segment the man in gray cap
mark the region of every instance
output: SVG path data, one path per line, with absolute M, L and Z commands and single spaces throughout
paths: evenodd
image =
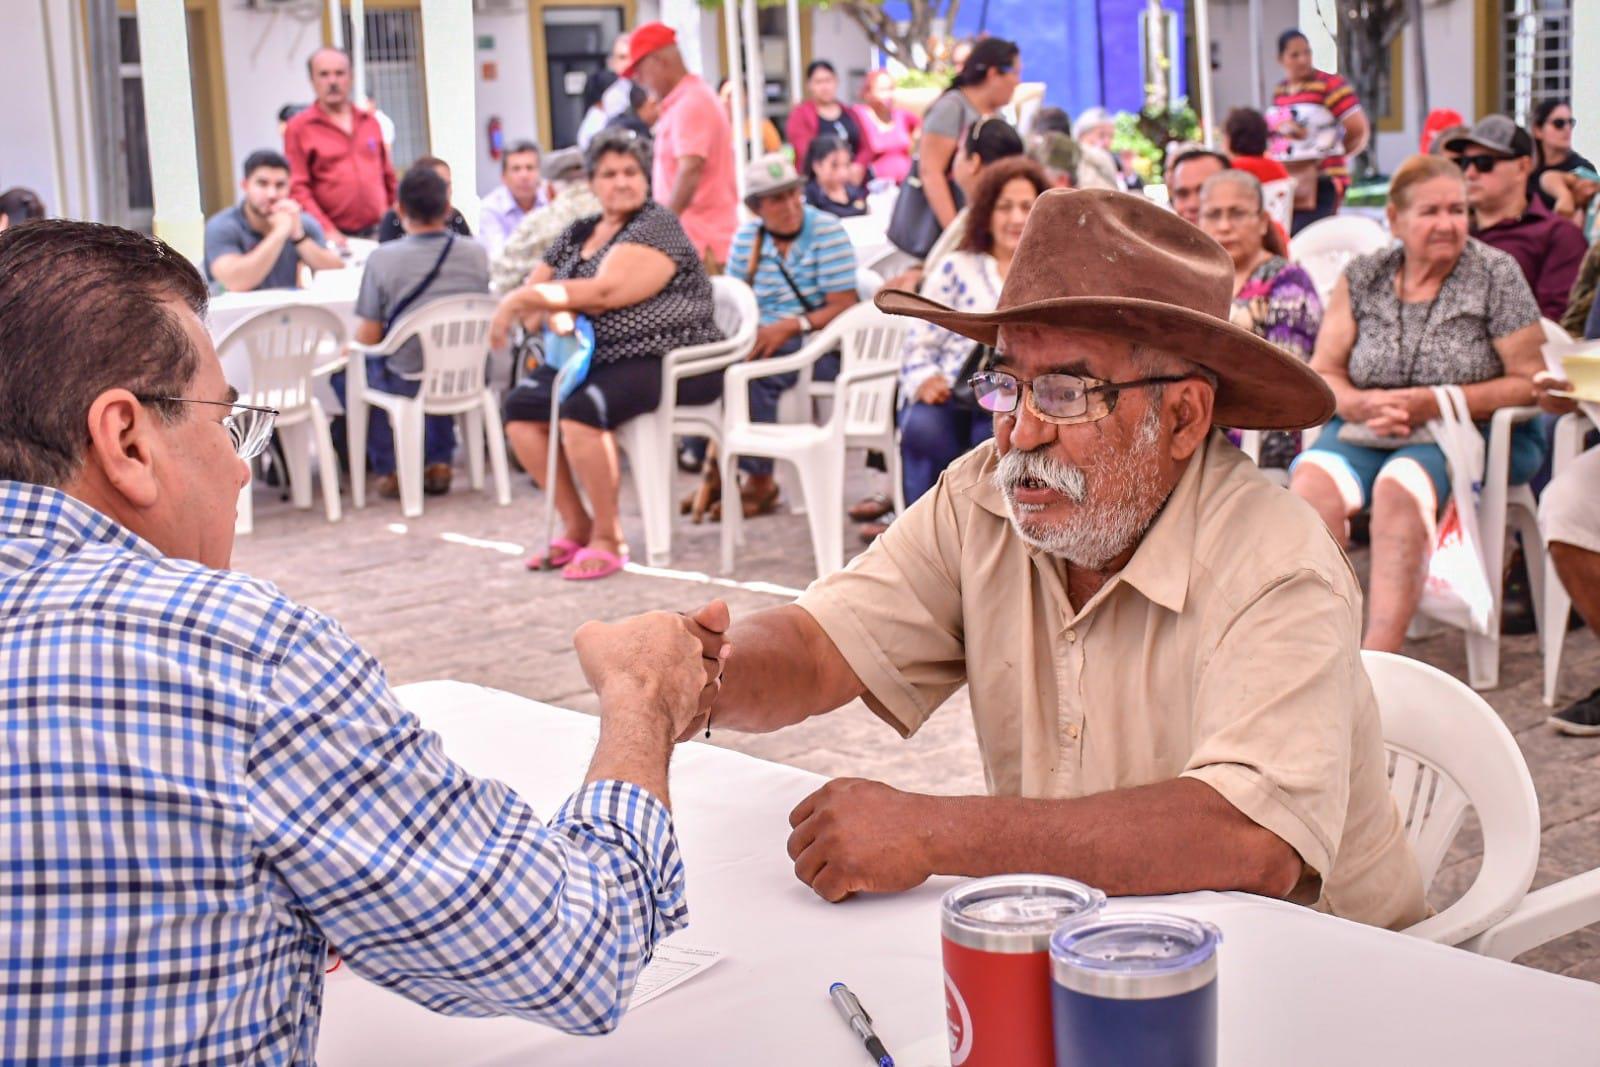
M 565 148 L 549 153 L 543 160 L 543 172 L 549 184 L 548 203 L 528 213 L 516 227 L 491 266 L 491 290 L 497 294 L 507 293 L 521 285 L 559 234 L 579 218 L 600 214 L 601 208 L 585 177 L 583 153 L 578 148 Z
M 1030 139 L 1027 156 L 1044 169 L 1053 188 L 1075 188 L 1078 183 L 1078 170 L 1083 154 L 1081 148 L 1069 135 L 1054 131 L 1050 131 Z
M 1506 115 L 1493 114 L 1480 118 L 1468 134 L 1445 142 L 1445 151 L 1457 157 L 1466 175 L 1469 203 L 1474 215 L 1473 237 L 1509 254 L 1517 261 L 1529 283 L 1545 318 L 1560 319 L 1588 245 L 1578 227 L 1549 211 L 1538 198 L 1528 199 L 1528 184 L 1532 168 L 1533 142 L 1529 134 Z

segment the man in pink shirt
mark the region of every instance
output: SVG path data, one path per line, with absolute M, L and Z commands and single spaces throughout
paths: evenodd
M 688 72 L 676 43 L 675 31 L 658 22 L 639 26 L 629 38 L 629 62 L 622 75 L 641 85 L 660 100 L 661 116 L 654 128 L 653 188 L 655 198 L 677 214 L 686 233 L 703 256 L 708 252 L 717 263 L 726 264 L 738 219 L 731 125 L 715 93 L 696 75 Z
M 288 121 L 284 133 L 285 155 L 290 165 L 291 195 L 322 227 L 329 239 L 342 248 L 348 237 L 373 237 L 384 214 L 396 202 L 396 174 L 373 110 L 361 110 L 352 102 L 349 58 L 342 50 L 323 47 L 313 54 L 307 64 L 317 102 Z

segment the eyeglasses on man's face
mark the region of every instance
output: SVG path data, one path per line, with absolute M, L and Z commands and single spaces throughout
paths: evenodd
M 1196 375 L 1167 375 L 1120 382 L 1112 382 L 1071 374 L 1044 374 L 1027 381 L 1005 371 L 981 371 L 969 378 L 976 401 L 983 410 L 1001 416 L 1016 413 L 1026 393 L 1028 408 L 1037 419 L 1056 425 L 1069 425 L 1101 420 L 1114 411 L 1120 391 L 1183 381 Z
M 200 399 L 162 396 L 139 398 L 143 400 L 195 404 L 231 408 L 230 413 L 219 421 L 228 433 L 234 450 L 239 458 L 248 462 L 261 454 L 270 440 L 275 420 L 280 413 L 277 409 L 228 401 L 212 401 Z

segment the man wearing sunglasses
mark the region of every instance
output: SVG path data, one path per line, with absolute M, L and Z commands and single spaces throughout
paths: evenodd
M 1533 165 L 1534 144 L 1530 135 L 1506 115 L 1492 114 L 1480 119 L 1468 134 L 1445 142 L 1445 150 L 1461 164 L 1466 176 L 1469 205 L 1473 214 L 1472 236 L 1515 257 L 1529 283 L 1545 319 L 1560 320 L 1588 246 L 1580 228 L 1550 211 L 1537 197 L 1530 203 L 1527 184 Z
M 911 888 L 933 874 L 974 876 L 1027 871 L 1071 875 L 1118 895 L 1236 889 L 1306 902 L 1357 921 L 1402 928 L 1426 916 L 1420 876 L 1390 795 L 1376 703 L 1360 659 L 1361 598 L 1356 575 L 1313 511 L 1268 481 L 1216 426 L 1292 430 L 1322 423 L 1335 408 L 1330 390 L 1302 361 L 1228 321 L 1234 273 L 1228 253 L 1198 229 L 1141 197 L 1101 190 L 1050 190 L 1036 200 L 994 313 L 961 313 L 905 291 L 879 293 L 882 310 L 923 318 L 998 349 L 994 365 L 973 380 L 976 398 L 995 418 L 995 438 L 950 465 L 939 483 L 847 568 L 813 584 L 797 603 L 745 617 L 728 632 L 733 654 L 710 719 L 713 727 L 770 731 L 859 699 L 903 736 L 914 732 L 965 684 L 991 796 L 921 796 L 862 779 L 831 781 L 794 809 L 788 851 L 798 876 L 826 900 Z
M 196 269 L 162 242 L 112 226 L 46 220 L 0 234 L 0 775 L 7 788 L 0 851 L 7 863 L 0 941 L 25 957 L 29 979 L 7 989 L 0 1062 L 312 1063 L 329 945 L 355 970 L 443 1014 L 508 1014 L 587 1034 L 612 1029 L 653 946 L 685 922 L 684 874 L 667 803 L 667 763 L 674 739 L 692 729 L 715 688 L 721 640 L 683 617 L 659 612 L 619 626 L 591 624 L 578 633 L 579 661 L 601 697 L 600 739 L 584 785 L 547 824 L 500 783 L 477 779 L 451 761 L 389 690 L 382 671 L 333 621 L 228 568 L 236 500 L 277 413 L 237 402 L 202 323 L 207 291 Z M 714 631 L 726 627 L 726 608 L 714 603 L 694 618 Z

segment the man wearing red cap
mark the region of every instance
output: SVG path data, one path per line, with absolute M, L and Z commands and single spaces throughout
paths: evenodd
M 629 61 L 622 75 L 639 84 L 660 100 L 661 116 L 654 128 L 653 188 L 655 197 L 678 215 L 686 233 L 703 256 L 708 252 L 719 263 L 726 263 L 737 222 L 737 199 L 730 123 L 714 92 L 696 75 L 688 72 L 677 46 L 675 32 L 660 22 L 651 22 L 638 27 L 629 38 Z

